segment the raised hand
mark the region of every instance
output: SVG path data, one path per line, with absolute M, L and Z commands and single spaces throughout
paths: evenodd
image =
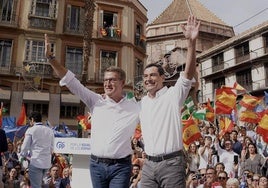
M 44 35 L 45 39 L 45 54 L 48 59 L 49 57 L 53 56 L 53 53 L 51 51 L 51 45 L 49 41 L 49 39 L 47 35 L 47 34 Z
M 191 40 L 195 40 L 198 36 L 199 33 L 200 21 L 198 21 L 195 19 L 197 18 L 192 15 L 191 14 L 188 18 L 187 23 L 186 25 L 181 25 L 182 30 L 186 38 L 187 39 Z

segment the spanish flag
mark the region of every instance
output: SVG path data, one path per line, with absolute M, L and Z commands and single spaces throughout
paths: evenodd
M 236 99 L 237 95 L 231 90 L 233 89 L 223 88 L 219 88 L 221 89 L 216 89 L 216 100 L 215 104 L 216 108 L 216 114 L 231 114 L 233 109 L 235 108 L 236 103 Z
M 262 101 L 263 97 L 261 98 L 260 98 L 246 94 L 244 94 L 242 100 L 238 103 L 242 106 L 250 110 L 252 110 Z
M 262 136 L 264 141 L 267 143 L 268 143 L 268 114 L 265 114 L 260 121 L 258 127 L 257 125 L 257 129 L 256 132 Z
M 187 147 L 193 142 L 196 140 L 198 140 L 201 136 L 201 135 L 198 125 L 197 121 L 195 121 L 191 116 L 188 120 L 184 120 L 182 121 L 183 125 L 183 141 L 185 146 Z
M 246 91 L 246 89 L 239 84 L 240 83 L 235 82 L 233 88 L 240 91 Z
M 21 111 L 17 122 L 17 126 L 27 125 L 26 124 L 26 113 L 25 106 L 26 105 L 22 104 Z
M 254 113 L 256 112 L 246 110 L 246 111 L 241 112 L 240 117 L 239 115 L 239 120 L 244 122 L 253 123 L 258 123 L 259 119 L 257 113 Z
M 233 123 L 229 118 L 225 117 L 223 118 L 221 118 L 220 121 L 220 128 L 219 137 L 222 138 L 222 137 L 226 132 L 230 132 L 234 127 L 234 124 Z

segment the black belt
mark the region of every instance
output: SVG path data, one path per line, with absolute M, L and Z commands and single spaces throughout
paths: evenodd
M 146 158 L 151 161 L 156 162 L 158 162 L 174 158 L 178 156 L 184 156 L 184 152 L 181 150 L 179 151 L 173 152 L 168 154 L 156 156 L 152 156 L 146 155 Z
M 94 155 L 91 155 L 91 159 L 97 162 L 105 163 L 108 164 L 112 164 L 121 163 L 130 162 L 131 160 L 131 155 L 130 155 L 126 157 L 117 159 L 103 158 L 98 157 Z

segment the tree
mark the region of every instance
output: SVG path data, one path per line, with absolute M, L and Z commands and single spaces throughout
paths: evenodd
M 88 64 L 90 63 L 91 47 L 92 37 L 94 16 L 95 6 L 94 0 L 85 0 L 85 8 L 84 6 L 85 14 L 84 24 L 83 39 L 83 65 L 81 83 L 84 85 L 86 85 L 88 77 Z M 80 105 L 79 114 L 84 114 L 85 106 L 85 104 L 81 101 L 80 100 Z M 82 137 L 82 130 L 79 130 L 78 128 L 78 137 Z

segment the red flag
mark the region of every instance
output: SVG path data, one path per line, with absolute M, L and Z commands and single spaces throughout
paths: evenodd
M 238 103 L 242 106 L 250 110 L 253 110 L 257 105 L 258 104 L 262 101 L 263 97 L 261 98 L 260 98 L 246 94 L 244 94 L 242 100 Z
M 236 102 L 236 94 L 231 90 L 233 89 L 224 88 L 220 88 L 222 89 L 216 89 L 216 104 L 215 102 L 216 108 L 216 114 L 231 114 L 233 109 L 235 108 Z
M 200 129 L 199 131 L 198 123 L 196 121 L 195 122 L 191 116 L 188 120 L 183 120 L 183 139 L 184 145 L 188 146 L 189 145 L 194 141 L 199 139 L 201 136 Z
M 17 123 L 18 126 L 26 125 L 26 113 L 25 106 L 23 103 L 22 105 L 19 117 Z

